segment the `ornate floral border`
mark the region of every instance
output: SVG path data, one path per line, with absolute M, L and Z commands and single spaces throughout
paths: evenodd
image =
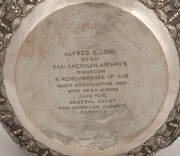
M 19 144 L 22 149 L 28 151 L 32 153 L 36 156 L 65 156 L 48 148 L 38 141 L 34 139 L 32 135 L 27 132 L 23 127 L 16 116 L 8 100 L 5 87 L 3 83 L 4 79 L 3 74 L 3 66 L 6 54 L 6 49 L 9 45 L 11 38 L 16 30 L 19 26 L 23 18 L 31 12 L 34 7 L 44 0 L 0 0 L 0 121 L 4 128 L 8 133 L 15 143 Z M 180 134 L 180 88 L 179 93 L 175 103 L 175 105 L 169 116 L 168 120 L 164 124 L 156 133 L 156 134 L 146 141 L 145 143 L 129 152 L 121 155 L 122 156 L 151 156 L 158 151 L 172 144 Z M 159 19 L 163 21 L 174 41 L 178 51 L 179 57 L 180 59 L 180 0 L 138 0 L 146 6 L 151 9 L 153 9 L 159 18 Z

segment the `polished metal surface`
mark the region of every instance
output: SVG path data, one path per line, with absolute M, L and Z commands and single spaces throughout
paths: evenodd
M 20 26 L 15 32 L 7 49 L 6 57 L 4 67 L 4 82 L 6 89 L 8 99 L 18 119 L 13 119 L 18 123 L 20 122 L 27 131 L 29 138 L 24 148 L 34 153 L 36 146 L 43 148 L 47 147 L 53 150 L 66 155 L 119 155 L 125 153 L 142 152 L 142 143 L 147 142 L 143 145 L 157 147 L 156 142 L 162 149 L 165 144 L 164 136 L 159 135 L 168 128 L 166 122 L 177 115 L 174 109 L 178 103 L 177 99 L 179 87 L 179 61 L 177 49 L 171 36 L 167 29 L 154 12 L 136 0 L 124 1 L 126 0 L 114 0 L 110 1 L 104 0 L 74 0 L 64 1 L 54 0 L 52 1 L 45 1 L 34 8 L 32 12 L 22 21 Z M 150 7 L 154 3 L 147 3 L 147 1 L 141 1 Z M 158 148 L 153 149 L 148 152 L 153 154 Z M 160 14 L 160 7 L 155 11 Z M 175 20 L 174 16 L 169 20 Z M 133 150 L 133 149 L 139 146 L 139 149 Z M 166 26 L 171 29 L 170 25 Z

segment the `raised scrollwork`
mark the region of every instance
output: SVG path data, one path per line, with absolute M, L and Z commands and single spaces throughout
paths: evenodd
M 20 25 L 21 21 L 29 14 L 36 5 L 37 5 L 44 0 L 0 0 L 0 120 L 3 126 L 8 133 L 15 142 L 15 143 L 19 144 L 22 149 L 28 151 L 32 153 L 36 156 L 63 156 L 63 154 L 59 153 L 48 148 L 38 141 L 34 139 L 32 135 L 22 126 L 15 114 L 8 100 L 5 87 L 3 83 L 4 80 L 3 75 L 3 66 L 6 54 L 6 49 L 9 45 L 11 38 L 16 30 Z M 120 155 L 123 156 L 151 156 L 155 153 L 161 149 L 166 147 L 172 144 L 176 138 L 180 135 L 180 92 L 176 100 L 175 105 L 169 116 L 168 120 L 164 124 L 156 133 L 156 134 L 149 139 L 143 144 L 127 153 Z M 180 0 L 138 0 L 141 2 L 147 7 L 153 10 L 158 15 L 159 19 L 163 21 L 173 39 L 179 53 L 179 59 L 180 57 Z

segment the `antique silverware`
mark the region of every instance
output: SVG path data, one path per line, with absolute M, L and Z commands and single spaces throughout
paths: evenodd
M 69 0 L 0 0 L 0 7 L 0 120 L 4 128 L 15 142 L 23 149 L 28 151 L 37 156 L 58 156 L 62 155 L 83 156 L 98 156 L 102 155 L 113 156 L 117 155 L 126 156 L 151 156 L 160 150 L 172 144 L 178 137 L 180 133 L 180 108 L 179 83 L 180 24 L 180 0 L 174 0 Z

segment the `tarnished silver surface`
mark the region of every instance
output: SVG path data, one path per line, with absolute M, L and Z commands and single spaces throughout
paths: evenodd
M 2 94 L 0 108 L 1 120 L 4 127 L 15 141 L 24 149 L 29 151 L 36 155 L 129 155 L 152 155 L 159 150 L 171 144 L 179 135 L 179 115 L 180 111 L 178 98 L 179 82 L 179 58 L 178 54 L 180 43 L 179 38 L 180 22 L 179 1 L 142 0 L 142 3 L 135 0 L 114 0 L 110 1 L 104 0 L 75 0 L 63 1 L 57 0 L 45 1 L 34 8 L 30 14 L 31 9 L 40 2 L 37 1 L 5 1 L 1 3 L 1 29 L 2 34 L 1 51 L 1 62 L 3 71 L 1 89 Z M 98 87 L 84 87 L 80 92 L 68 94 L 68 90 L 73 90 L 75 85 L 88 82 L 101 83 Z M 85 76 L 87 80 L 68 80 L 69 77 L 78 77 Z M 115 90 L 103 94 L 99 91 L 103 88 Z M 94 65 L 90 74 L 84 73 L 85 69 L 89 69 L 89 65 Z M 100 76 L 94 80 L 90 80 L 87 76 Z M 58 87 L 62 82 L 70 86 Z M 103 63 L 115 63 L 117 64 L 112 66 Z M 113 83 L 110 87 L 102 83 Z M 106 101 L 98 102 L 97 93 L 100 99 Z M 91 90 L 90 94 L 82 90 Z M 4 64 L 5 52 L 6 47 L 6 58 Z M 81 100 L 79 105 L 77 99 Z M 28 16 L 21 21 L 28 13 Z M 113 79 L 109 80 L 113 74 Z

